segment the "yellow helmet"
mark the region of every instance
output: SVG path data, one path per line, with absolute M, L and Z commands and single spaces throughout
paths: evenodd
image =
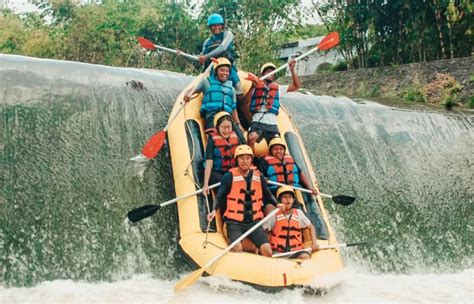
M 217 123 L 222 117 L 227 116 L 231 117 L 231 116 L 228 112 L 222 111 L 220 112 L 218 112 L 215 116 L 213 121 L 214 123 L 214 127 L 217 127 Z
M 276 67 L 273 63 L 269 62 L 266 62 L 268 63 L 263 64 L 261 68 L 260 73 L 263 74 L 263 72 L 266 70 L 264 69 L 271 68 L 276 69 Z
M 272 146 L 276 145 L 280 145 L 284 147 L 286 151 L 286 147 L 287 148 L 282 138 L 278 137 L 275 137 L 270 141 L 269 146 L 269 151 L 271 151 Z
M 277 191 L 276 195 L 279 200 L 280 198 L 280 196 L 285 193 L 291 193 L 295 198 L 295 193 L 293 187 L 286 185 L 285 186 L 281 186 Z
M 234 153 L 234 158 L 236 158 L 241 155 L 251 155 L 253 158 L 253 152 L 250 146 L 244 144 L 236 147 L 236 149 Z
M 229 68 L 231 67 L 231 63 L 228 59 L 224 57 L 221 57 L 214 60 L 214 69 L 216 70 L 221 66 L 228 66 Z

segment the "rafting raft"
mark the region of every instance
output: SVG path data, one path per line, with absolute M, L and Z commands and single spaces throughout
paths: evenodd
M 343 266 L 339 248 L 316 251 L 308 260 L 280 258 L 271 258 L 247 252 L 229 252 L 205 271 L 210 275 L 223 275 L 233 280 L 267 288 L 278 288 L 296 286 L 311 286 L 324 275 L 341 271 Z M 205 76 L 203 72 L 178 97 L 170 115 L 170 119 L 176 117 L 169 127 L 167 134 L 167 146 L 171 161 L 175 194 L 179 197 L 198 190 L 203 186 L 204 159 L 207 136 L 204 132 L 204 121 L 199 112 L 203 95 L 196 96 L 181 110 L 184 93 L 189 87 L 193 87 Z M 189 264 L 196 268 L 201 268 L 218 255 L 229 245 L 223 232 L 221 215 L 219 211 L 206 239 L 208 204 L 204 195 L 199 194 L 177 201 L 179 228 L 179 247 Z M 316 180 L 300 135 L 287 110 L 281 105 L 278 117 L 279 130 L 288 147 L 287 152 L 291 154 L 311 182 L 316 186 Z M 336 244 L 335 234 L 328 220 L 328 215 L 320 198 L 310 197 L 312 202 L 305 207 L 306 211 L 313 210 L 323 222 L 321 227 L 317 227 L 319 245 L 329 245 Z M 255 157 L 268 154 L 267 143 L 263 140 L 255 146 Z M 245 80 L 247 73 L 238 71 L 244 93 L 248 93 L 251 87 L 251 81 Z M 310 231 L 304 231 L 305 247 L 311 247 Z M 249 119 L 248 103 L 239 110 Z M 297 192 L 298 201 L 303 202 L 302 193 Z M 212 197 L 208 202 L 212 209 Z

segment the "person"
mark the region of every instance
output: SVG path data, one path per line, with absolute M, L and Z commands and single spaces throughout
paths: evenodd
M 234 153 L 238 145 L 245 144 L 245 140 L 237 135 L 233 130 L 232 119 L 231 115 L 225 111 L 221 111 L 214 116 L 214 124 L 216 131 L 208 135 L 205 157 L 205 164 L 204 179 L 203 192 L 209 195 L 209 183 L 213 184 L 221 181 L 223 175 L 229 171 L 234 165 Z
M 237 167 L 230 169 L 222 178 L 221 183 L 214 201 L 213 211 L 208 214 L 208 221 L 213 220 L 216 214 L 216 210 L 220 209 L 223 213 L 223 219 L 227 226 L 227 234 L 229 242 L 233 242 L 259 222 L 263 217 L 276 207 L 276 199 L 271 193 L 264 178 L 262 178 L 258 169 L 252 166 L 253 156 L 253 150 L 247 145 L 239 145 L 236 149 L 234 155 Z M 260 254 L 270 257 L 272 256 L 272 251 L 268 240 L 268 236 L 261 226 L 250 234 L 249 238 L 252 242 L 259 250 Z M 235 252 L 240 252 L 244 249 L 241 242 L 231 249 Z
M 253 116 L 248 132 L 248 143 L 252 148 L 256 142 L 260 142 L 265 137 L 267 145 L 273 137 L 280 134 L 278 129 L 277 118 L 280 106 L 280 97 L 286 93 L 298 90 L 301 86 L 300 81 L 295 71 L 296 60 L 290 60 L 289 67 L 292 77 L 292 82 L 287 86 L 280 86 L 274 82 L 276 78 L 275 74 L 262 81 L 254 75 L 250 73 L 247 79 L 252 80 L 252 87 L 253 91 L 251 96 L 250 107 L 250 111 Z M 264 76 L 276 69 L 276 66 L 270 62 L 264 64 L 261 68 L 261 76 Z
M 316 230 L 306 215 L 300 210 L 294 207 L 293 205 L 295 201 L 295 193 L 292 187 L 288 186 L 281 186 L 277 192 L 277 199 L 280 204 L 278 205 L 281 209 L 267 222 L 263 224 L 264 229 L 270 231 L 270 242 L 273 252 L 285 252 L 296 251 L 304 249 L 302 229 L 309 227 L 312 244 L 311 248 L 313 252 L 319 249 L 317 243 Z M 292 258 L 309 259 L 311 256 L 309 252 L 305 251 L 299 251 L 289 257 Z
M 205 124 L 206 132 L 214 131 L 214 118 L 217 113 L 221 111 L 224 111 L 232 115 L 235 125 L 240 126 L 239 130 L 235 129 L 239 136 L 243 137 L 243 129 L 241 129 L 240 122 L 236 109 L 236 102 L 235 91 L 229 79 L 230 68 L 231 64 L 228 59 L 222 57 L 215 60 L 215 64 L 213 68 L 216 72 L 203 79 L 193 88 L 188 89 L 184 94 L 184 101 L 189 102 L 193 93 L 205 92 L 200 110 L 201 115 L 205 120 Z
M 200 64 L 204 65 L 204 70 L 211 64 L 212 58 L 225 57 L 231 62 L 231 66 L 229 78 L 231 80 L 236 92 L 237 100 L 243 100 L 243 94 L 240 79 L 234 63 L 237 57 L 234 46 L 233 33 L 229 30 L 225 29 L 225 23 L 223 18 L 220 14 L 214 13 L 208 17 L 207 24 L 212 35 L 203 43 L 202 51 L 198 58 Z
M 269 142 L 269 154 L 261 157 L 258 161 L 258 166 L 260 170 L 268 180 L 285 184 L 297 187 L 303 187 L 311 190 L 313 195 L 318 195 L 319 191 L 317 187 L 313 187 L 308 179 L 290 154 L 286 154 L 286 145 L 281 137 L 277 136 Z M 271 184 L 268 186 L 274 195 L 280 186 Z
M 306 176 L 290 154 L 286 154 L 287 148 L 282 138 L 277 136 L 270 141 L 269 148 L 269 155 L 265 155 L 259 158 L 256 162 L 259 169 L 268 180 L 285 184 L 290 186 L 301 187 L 308 189 L 310 189 L 313 195 L 319 195 L 320 193 L 317 187 L 313 187 L 311 182 Z M 311 195 L 307 195 L 306 193 L 302 193 L 308 213 L 306 214 L 317 229 L 320 239 L 327 239 L 329 233 L 326 224 L 322 218 L 319 208 Z M 270 191 L 275 195 L 279 187 L 279 185 L 269 184 Z M 302 208 L 302 206 L 299 202 L 297 207 Z

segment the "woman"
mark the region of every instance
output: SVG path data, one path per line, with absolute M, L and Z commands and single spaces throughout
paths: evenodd
M 206 147 L 204 181 L 203 192 L 207 194 L 209 193 L 209 183 L 213 184 L 221 181 L 223 175 L 229 171 L 234 165 L 234 153 L 237 146 L 241 144 L 245 144 L 245 142 L 233 129 L 233 121 L 231 116 L 228 112 L 222 111 L 215 115 L 214 120 L 215 131 L 209 135 Z

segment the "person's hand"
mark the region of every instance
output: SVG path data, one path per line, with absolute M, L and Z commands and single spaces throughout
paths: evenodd
M 191 96 L 187 95 L 186 94 L 183 98 L 183 100 L 187 103 L 191 100 Z
M 207 56 L 205 55 L 199 55 L 198 58 L 198 60 L 200 64 L 204 64 L 207 60 Z
M 284 212 L 285 208 L 285 207 L 282 203 L 278 203 L 280 204 L 277 204 L 277 208 L 279 208 L 281 212 Z
M 320 195 L 320 192 L 318 188 L 313 188 L 312 190 L 311 188 L 312 194 L 318 196 L 316 195 Z
M 320 249 L 318 244 L 314 243 L 313 242 L 311 249 L 312 247 L 312 252 L 318 251 Z
M 182 55 L 182 51 L 178 49 L 176 49 L 176 55 L 181 56 Z
M 290 70 L 294 70 L 296 64 L 296 60 L 294 59 L 290 59 L 288 63 L 289 68 Z
M 208 185 L 206 183 L 202 188 L 204 194 L 209 194 L 210 190 Z
M 215 218 L 216 214 L 216 210 L 213 210 L 212 212 L 207 215 L 207 219 L 209 222 L 213 220 Z

